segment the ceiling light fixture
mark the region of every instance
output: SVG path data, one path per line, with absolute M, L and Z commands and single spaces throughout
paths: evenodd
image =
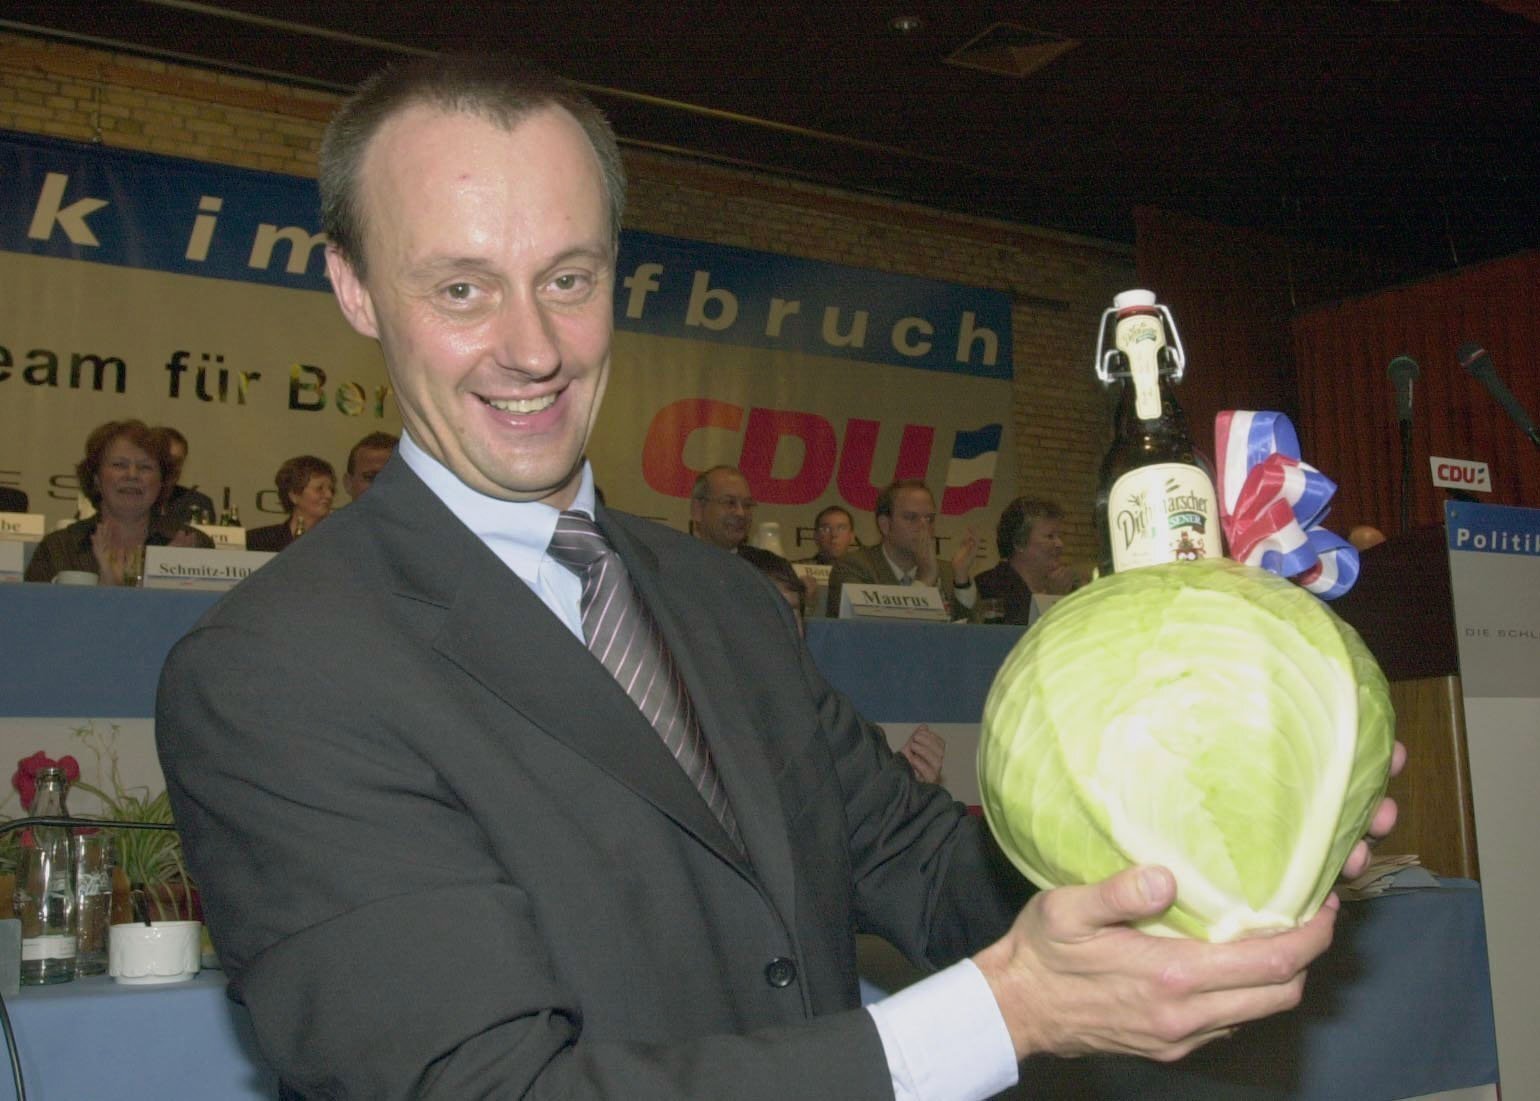
M 912 14 L 900 14 L 890 18 L 888 25 L 890 30 L 899 35 L 911 34 L 921 29 L 925 23 L 920 16 Z

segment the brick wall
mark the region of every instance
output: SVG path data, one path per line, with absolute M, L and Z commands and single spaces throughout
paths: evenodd
M 632 179 L 627 228 L 1003 290 L 1012 296 L 1015 358 L 1011 415 L 1017 452 L 1018 492 L 1060 500 L 1069 514 L 1065 530 L 1073 558 L 1092 557 L 1090 510 L 1098 465 L 1109 435 L 1109 413 L 1090 366 L 1098 317 L 1115 292 L 1135 284 L 1131 248 L 978 218 L 974 219 L 650 153 L 627 152 L 627 167 Z M 311 177 L 321 130 L 337 100 L 322 92 L 0 33 L 0 128 Z

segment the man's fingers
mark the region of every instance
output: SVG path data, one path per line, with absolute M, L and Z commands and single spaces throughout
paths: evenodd
M 1388 797 L 1382 800 L 1371 821 L 1369 828 L 1369 833 L 1376 838 L 1388 835 L 1394 828 L 1398 815 L 1398 807 L 1394 800 Z
M 1151 866 L 1128 869 L 1095 884 L 1052 892 L 1052 905 L 1044 907 L 1050 937 L 1065 942 L 1085 940 L 1110 926 L 1121 925 L 1157 915 L 1169 907 L 1175 896 L 1175 882 L 1170 872 L 1162 867 Z

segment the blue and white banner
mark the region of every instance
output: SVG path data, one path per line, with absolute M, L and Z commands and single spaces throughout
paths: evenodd
M 20 486 L 52 521 L 74 512 L 74 464 L 92 426 L 128 416 L 178 426 L 192 442 L 185 478 L 223 505 L 227 491 L 248 526 L 279 511 L 271 475 L 288 456 L 311 452 L 341 467 L 351 443 L 376 428 L 398 432 L 401 419 L 377 347 L 346 327 L 328 293 L 314 181 L 0 131 L 0 484 Z M 856 513 L 863 538 L 876 535 L 868 514 L 880 486 L 897 477 L 924 477 L 938 495 L 944 539 L 967 523 L 986 530 L 1011 491 L 1011 302 L 1001 292 L 645 233 L 626 232 L 616 275 L 614 374 L 591 452 L 601 484 L 616 505 L 683 526 L 694 473 L 720 461 L 742 466 L 762 507 L 755 520 L 778 520 L 792 554 L 810 551 L 812 515 L 825 504 L 842 503 Z

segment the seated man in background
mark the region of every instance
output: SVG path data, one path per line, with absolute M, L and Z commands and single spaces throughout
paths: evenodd
M 834 566 L 830 576 L 827 609 L 828 617 L 839 617 L 841 590 L 846 583 L 892 585 L 918 584 L 938 588 L 953 620 L 970 618 L 977 602 L 971 577 L 972 564 L 979 548 L 977 537 L 969 528 L 949 563 L 937 561 L 935 535 L 936 506 L 932 493 L 922 480 L 901 480 L 888 485 L 876 499 L 875 516 L 881 538 L 878 545 L 858 547 L 845 554 Z
M 398 436 L 381 431 L 368 434 L 358 441 L 349 452 L 344 481 L 350 500 L 357 500 L 370 486 L 379 472 L 388 462 L 399 442 Z
M 697 478 L 691 493 L 691 528 L 695 537 L 729 552 L 768 572 L 787 562 L 779 554 L 754 546 L 747 541 L 755 504 L 747 480 L 738 469 L 729 465 L 719 465 L 702 472 Z
M 857 544 L 852 516 L 843 506 L 833 505 L 825 508 L 815 517 L 814 540 L 817 550 L 813 556 L 798 560 L 798 564 L 814 564 L 831 566 L 853 546 Z
M 188 439 L 173 426 L 161 426 L 154 430 L 161 435 L 171 464 L 168 470 L 164 514 L 168 518 L 180 524 L 213 523 L 216 517 L 212 500 L 196 488 L 181 485 L 180 480 L 189 451 Z
M 997 547 L 1001 561 L 976 577 L 979 599 L 1001 601 L 1003 612 L 1002 623 L 1028 626 L 1035 618 L 1033 595 L 1061 596 L 1080 586 L 1085 579 L 1063 562 L 1062 507 L 1052 502 L 1018 496 L 1003 511 L 997 526 Z

